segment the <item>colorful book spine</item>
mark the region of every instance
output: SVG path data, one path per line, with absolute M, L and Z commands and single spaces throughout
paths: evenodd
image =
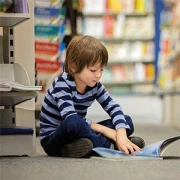
M 59 48 L 59 44 L 57 43 L 42 42 L 37 42 L 36 40 L 35 45 L 35 52 L 39 54 L 54 55 L 58 53 Z
M 53 36 L 57 36 L 59 32 L 59 26 L 53 26 L 39 25 L 35 25 L 35 35 L 38 36 L 48 36 L 52 37 Z
M 34 13 L 35 17 L 47 18 L 58 17 L 60 14 L 61 9 L 59 8 L 52 8 L 48 7 L 50 8 L 44 7 L 35 7 L 34 9 Z

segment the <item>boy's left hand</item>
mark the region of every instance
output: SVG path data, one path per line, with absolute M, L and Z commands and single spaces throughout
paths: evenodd
M 140 148 L 129 140 L 126 134 L 126 130 L 125 128 L 121 128 L 117 130 L 117 136 L 116 143 L 119 150 L 123 152 L 127 155 L 129 155 L 130 152 L 133 155 L 135 155 L 135 151 L 140 152 L 141 150 Z

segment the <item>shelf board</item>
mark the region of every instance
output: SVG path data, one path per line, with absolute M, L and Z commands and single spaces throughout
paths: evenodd
M 90 12 L 88 13 L 84 13 L 82 14 L 86 17 L 94 17 L 94 18 L 98 17 L 109 16 L 116 16 L 121 13 L 111 12 L 99 13 L 95 13 L 91 12 L 93 13 Z
M 168 95 L 180 95 L 180 90 L 162 90 L 158 92 L 155 94 L 163 96 Z
M 146 63 L 146 64 L 150 63 L 154 63 L 154 60 L 152 59 L 145 60 L 141 59 L 137 60 L 132 60 L 126 59 L 128 60 L 123 59 L 125 60 L 109 60 L 107 67 L 108 66 L 116 65 L 123 64 L 131 64 L 142 63 Z
M 152 11 L 148 11 L 140 12 L 136 11 L 134 12 L 124 12 L 125 17 L 126 16 L 139 17 L 152 15 L 155 13 Z
M 96 38 L 99 39 L 101 41 L 103 41 L 107 43 L 119 43 L 123 41 L 153 41 L 154 39 L 154 37 L 125 37 L 115 38 L 111 37 L 113 38 Z
M 21 91 L 17 92 L 13 92 L 9 91 L 11 92 L 0 92 L 0 106 L 13 106 L 21 103 L 22 102 L 29 100 L 36 97 L 37 96 L 37 92 L 36 91 L 32 91 L 22 92 Z
M 0 16 L 0 27 L 12 27 L 17 25 L 23 22 L 24 21 L 28 20 L 30 18 L 30 14 L 16 13 L 1 13 Z
M 97 17 L 110 16 L 115 16 L 122 15 L 127 16 L 138 17 L 152 15 L 155 13 L 152 11 L 136 12 L 137 11 L 133 12 L 122 12 L 124 11 L 120 12 L 113 12 L 109 11 L 111 12 L 97 13 L 92 13 L 94 12 L 88 13 L 84 13 L 82 14 L 86 17 L 95 17 L 93 18 Z
M 148 81 L 132 81 L 118 82 L 102 82 L 102 84 L 106 87 L 117 87 L 120 86 L 118 87 L 123 86 L 127 86 L 136 85 L 140 85 L 153 84 L 154 82 L 155 81 L 150 81 L 146 80 Z

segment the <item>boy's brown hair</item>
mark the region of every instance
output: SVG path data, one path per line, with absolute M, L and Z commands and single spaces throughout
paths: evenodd
M 98 40 L 90 36 L 75 36 L 70 42 L 67 48 L 65 61 L 64 66 L 64 71 L 72 75 L 71 68 L 71 64 L 74 64 L 76 67 L 76 72 L 74 73 L 80 73 L 86 65 L 88 68 L 88 66 L 96 64 L 98 62 L 100 62 L 102 67 L 106 66 L 108 62 L 108 54 L 107 50 L 103 44 Z

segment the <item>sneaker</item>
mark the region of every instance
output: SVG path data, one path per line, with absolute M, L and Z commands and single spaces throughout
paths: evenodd
M 128 137 L 130 141 L 136 145 L 140 148 L 141 148 L 141 149 L 145 147 L 145 142 L 141 137 L 131 136 L 132 137 Z
M 69 144 L 68 144 L 61 149 L 61 156 L 63 157 L 80 158 L 88 157 L 88 154 L 89 156 L 92 150 L 93 146 L 93 145 L 91 141 L 89 139 L 85 138 L 81 138 L 81 139 L 75 141 Z

